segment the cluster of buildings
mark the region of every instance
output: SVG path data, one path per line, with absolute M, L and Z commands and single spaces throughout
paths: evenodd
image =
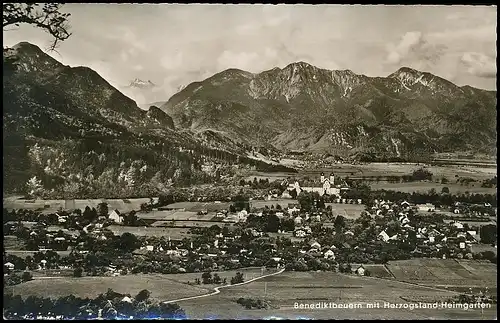
M 374 218 L 378 217 L 395 216 L 399 224 L 399 229 L 395 230 L 383 229 L 378 234 L 378 238 L 384 242 L 397 241 L 407 241 L 414 240 L 416 246 L 412 253 L 415 256 L 428 257 L 457 258 L 472 257 L 472 245 L 477 244 L 480 240 L 479 233 L 480 227 L 470 227 L 465 223 L 458 221 L 441 222 L 433 221 L 431 216 L 424 222 L 417 220 L 418 218 L 408 216 L 411 209 L 420 212 L 433 212 L 437 209 L 431 204 L 417 205 L 412 205 L 405 201 L 400 204 L 381 200 L 376 200 L 374 205 L 369 212 L 370 217 Z
M 341 191 L 349 189 L 348 185 L 341 178 L 336 181 L 334 173 L 331 173 L 327 179 L 322 172 L 319 181 L 314 181 L 305 185 L 301 185 L 297 180 L 292 183 L 288 183 L 288 191 L 295 191 L 297 195 L 302 191 L 309 192 L 316 192 L 322 195 L 326 195 L 337 196 L 339 199 Z

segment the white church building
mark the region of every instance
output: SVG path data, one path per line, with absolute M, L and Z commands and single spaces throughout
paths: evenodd
M 301 191 L 312 192 L 317 192 L 321 195 L 334 195 L 340 197 L 340 193 L 342 189 L 348 189 L 345 187 L 341 187 L 341 185 L 335 185 L 335 176 L 332 172 L 329 177 L 330 178 L 326 178 L 322 172 L 320 179 L 320 183 L 318 185 L 301 187 L 298 181 L 295 181 L 294 184 L 289 185 L 289 190 L 295 190 L 298 196 Z

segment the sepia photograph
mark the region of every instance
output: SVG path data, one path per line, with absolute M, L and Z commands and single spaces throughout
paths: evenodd
M 290 320 L 350 319 L 355 320 L 497 320 L 497 5 L 179 4 L 3 3 L 3 319 L 8 320 Z

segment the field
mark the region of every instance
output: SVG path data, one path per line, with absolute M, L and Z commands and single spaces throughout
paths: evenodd
M 366 209 L 364 205 L 356 204 L 345 204 L 329 203 L 325 203 L 326 206 L 331 205 L 332 207 L 332 211 L 334 215 L 338 214 L 343 216 L 349 219 L 355 219 L 360 217 L 362 211 Z
M 187 232 L 190 229 L 184 228 L 174 228 L 152 227 L 136 227 L 126 226 L 112 225 L 106 228 L 110 230 L 116 235 L 121 235 L 126 232 L 128 232 L 138 236 L 148 236 L 165 237 L 169 237 L 172 239 L 182 239 L 185 237 L 189 237 L 194 235 Z
M 325 168 L 310 169 L 299 172 L 299 176 L 307 176 L 311 178 L 319 177 L 322 171 L 326 175 L 332 172 L 337 176 L 354 178 L 384 176 L 398 176 L 411 174 L 415 170 L 425 166 L 421 164 L 407 163 L 370 163 L 368 164 L 337 164 L 331 167 Z M 433 173 L 435 178 L 445 177 L 450 180 L 455 179 L 455 175 L 462 177 L 471 177 L 479 180 L 492 178 L 497 172 L 496 168 L 467 166 L 460 166 L 456 165 L 450 166 L 441 165 L 439 166 L 426 166 L 426 169 Z
M 25 243 L 20 239 L 15 236 L 5 236 L 4 234 L 3 244 L 5 249 L 8 250 L 23 250 L 25 247 Z
M 9 209 L 28 209 L 33 210 L 42 209 L 46 212 L 54 212 L 59 210 L 60 208 L 65 209 L 69 208 L 74 209 L 79 209 L 84 210 L 86 206 L 92 207 L 96 208 L 99 203 L 104 202 L 108 203 L 108 206 L 110 210 L 116 209 L 121 212 L 128 212 L 134 210 L 140 210 L 140 204 L 149 202 L 150 198 L 124 199 L 94 199 L 74 200 L 74 206 L 70 203 L 66 204 L 66 200 L 28 200 L 9 198 L 3 200 L 3 207 Z
M 486 288 L 495 288 L 497 280 L 497 266 L 493 263 L 468 260 L 442 259 L 418 259 L 395 261 L 390 261 L 387 267 L 397 280 L 431 286 L 454 286 L 467 287 L 472 286 Z
M 216 215 L 214 214 L 199 215 L 195 212 L 189 211 L 179 211 L 173 210 L 171 211 L 161 211 L 141 212 L 137 213 L 138 218 L 148 219 L 163 220 L 167 221 L 172 220 L 195 221 L 210 221 Z
M 283 209 L 287 208 L 289 203 L 296 204 L 298 203 L 298 201 L 293 199 L 274 199 L 272 200 L 254 200 L 250 201 L 250 207 L 260 209 L 265 208 L 265 206 L 271 207 L 271 205 L 274 205 L 275 207 L 279 204 Z
M 383 265 L 375 264 L 363 264 L 364 268 L 370 272 L 371 276 L 380 278 L 384 278 L 389 279 L 394 278 L 390 271 Z
M 212 275 L 216 273 L 223 279 L 226 278 L 229 285 L 231 278 L 235 276 L 237 272 L 243 273 L 245 281 L 265 275 L 276 272 L 276 270 L 274 269 L 267 268 L 263 270 L 259 267 L 254 267 L 250 268 L 243 268 L 236 270 L 220 271 L 216 272 L 212 272 Z M 201 277 L 202 273 L 182 273 L 180 274 L 171 274 L 167 275 L 169 280 L 170 279 L 177 282 L 186 284 L 189 282 L 193 283 L 197 277 L 201 280 L 203 279 Z M 202 285 L 197 285 L 211 288 L 221 285 Z
M 185 211 L 196 212 L 200 211 L 215 212 L 223 210 L 229 210 L 230 203 L 223 202 L 219 203 L 211 202 L 177 202 L 179 203 L 174 203 L 167 206 L 167 208 L 176 209 L 185 209 Z
M 363 210 L 365 209 L 365 205 L 353 204 L 345 204 L 329 203 L 325 203 L 326 206 L 331 205 L 334 213 L 337 213 L 352 219 L 358 218 Z M 287 208 L 289 203 L 298 204 L 297 200 L 289 199 L 274 199 L 272 200 L 254 200 L 250 202 L 250 206 L 258 209 L 263 208 L 266 206 L 270 207 L 271 205 L 275 206 L 279 204 L 283 209 Z
M 13 293 L 21 295 L 23 298 L 32 295 L 48 297 L 49 296 L 55 298 L 72 294 L 83 298 L 86 297 L 92 298 L 104 293 L 110 288 L 117 292 L 124 293 L 128 293 L 134 296 L 141 290 L 146 289 L 151 292 L 151 297 L 158 300 L 164 300 L 187 297 L 208 293 L 209 290 L 200 286 L 192 286 L 174 281 L 167 278 L 168 275 L 154 274 L 156 275 L 131 275 L 115 277 L 88 277 L 74 278 L 70 277 L 58 278 L 36 279 L 28 282 L 13 286 L 12 289 Z
M 473 244 L 472 247 L 472 251 L 473 253 L 477 253 L 487 251 L 491 251 L 497 254 L 497 248 L 490 246 L 492 245 L 486 244 Z
M 21 258 L 25 258 L 28 256 L 33 256 L 37 251 L 28 251 L 22 250 L 6 249 L 6 253 L 9 254 L 17 256 Z M 67 256 L 69 255 L 71 251 L 66 251 L 68 250 L 62 251 L 53 250 L 61 256 Z
M 429 286 L 421 286 L 398 281 L 328 272 L 285 272 L 274 276 L 264 278 L 248 284 L 223 289 L 216 295 L 177 302 L 191 319 L 209 318 L 228 319 L 279 317 L 285 318 L 344 319 L 463 319 L 496 318 L 496 305 L 489 309 L 470 309 L 466 311 L 462 309 L 391 309 L 383 308 L 384 302 L 395 304 L 420 301 L 425 302 L 445 301 L 458 294 L 455 290 L 468 287 L 465 283 L 460 286 L 445 286 L 446 279 L 440 280 L 443 289 L 436 288 L 436 283 Z M 34 295 L 55 297 L 71 294 L 82 297 L 94 297 L 110 288 L 118 292 L 135 295 L 142 289 L 151 290 L 151 297 L 160 300 L 170 300 L 204 294 L 212 291 L 209 285 L 189 285 L 185 283 L 201 277 L 201 272 L 192 274 L 154 275 L 130 275 L 118 277 L 98 277 L 38 279 L 12 287 L 13 292 L 24 297 Z M 476 270 L 479 276 L 492 271 L 490 264 L 468 261 L 449 263 L 436 259 L 428 261 L 424 259 L 399 262 L 400 266 L 449 267 L 457 266 Z M 240 297 L 269 300 L 274 308 L 267 310 L 247 310 L 235 302 Z M 333 302 L 339 304 L 357 304 L 361 308 L 349 309 L 330 308 L 314 309 L 302 309 L 294 308 L 294 304 L 315 304 L 319 302 Z M 261 268 L 249 268 L 238 270 L 244 273 L 246 280 L 261 274 Z M 220 272 L 220 277 L 233 277 L 236 271 Z M 378 304 L 381 308 L 367 308 L 369 304 Z M 376 265 L 369 269 L 373 271 Z
M 431 182 L 410 182 L 406 183 L 370 182 L 369 184 L 372 190 L 389 190 L 412 193 L 415 192 L 420 192 L 424 193 L 430 191 L 428 190 L 434 189 L 440 193 L 443 187 L 447 187 L 450 189 L 450 193 L 455 194 L 460 193 L 464 193 L 467 191 L 471 193 L 479 193 L 496 194 L 496 187 L 488 188 L 480 187 L 479 183 L 474 184 L 477 186 L 461 186 L 460 184 L 454 183 L 443 184 Z
M 264 278 L 246 285 L 221 290 L 220 294 L 209 297 L 179 302 L 180 306 L 185 309 L 190 318 L 196 319 L 209 318 L 225 319 L 236 318 L 262 318 L 277 317 L 293 319 L 301 318 L 330 319 L 430 319 L 438 318 L 448 319 L 481 318 L 481 310 L 445 309 L 430 310 L 426 309 L 384 309 L 382 305 L 386 302 L 397 304 L 406 303 L 401 297 L 416 297 L 423 299 L 443 300 L 456 294 L 453 292 L 412 285 L 394 281 L 389 281 L 375 278 L 350 276 L 329 272 L 286 272 L 275 276 Z M 268 300 L 277 308 L 268 310 L 246 310 L 234 301 L 240 297 L 248 297 Z M 363 308 L 349 309 L 336 309 L 332 308 L 316 309 L 295 309 L 294 304 L 314 304 L 319 302 L 332 302 L 344 304 L 359 304 Z M 496 317 L 496 308 L 484 310 L 484 318 L 491 318 Z M 367 304 L 380 303 L 380 309 L 367 308 Z

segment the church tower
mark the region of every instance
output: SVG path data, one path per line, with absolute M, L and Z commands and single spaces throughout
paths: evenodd
M 324 183 L 325 179 L 324 173 L 321 173 L 321 175 L 320 179 L 321 183 Z
M 334 183 L 335 176 L 334 178 L 334 174 L 333 171 L 330 175 L 329 181 L 331 186 L 331 187 L 335 187 L 335 181 Z

